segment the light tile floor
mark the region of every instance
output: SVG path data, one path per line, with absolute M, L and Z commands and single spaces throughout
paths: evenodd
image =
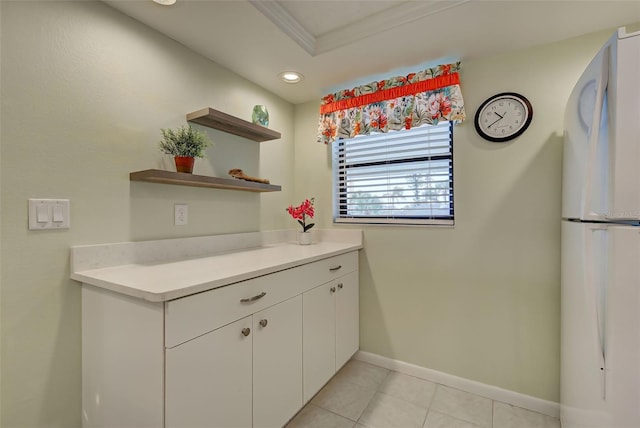
M 338 373 L 289 423 L 285 428 L 561 428 L 558 419 L 442 385 L 392 371 L 356 360 L 350 360 Z

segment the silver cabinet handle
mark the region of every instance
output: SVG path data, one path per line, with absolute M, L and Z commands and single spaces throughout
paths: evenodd
M 250 333 L 251 332 L 250 328 L 243 328 L 241 331 L 243 336 L 247 337 Z
M 336 289 L 335 287 L 331 287 L 330 289 L 330 293 L 335 293 Z
M 268 320 L 267 319 L 263 319 L 259 321 L 259 325 L 264 328 L 265 327 L 267 326 L 268 322 Z
M 266 292 L 263 292 L 255 296 L 248 298 L 244 298 L 239 301 L 242 303 L 249 303 L 258 300 L 262 298 L 266 295 Z
M 338 289 L 343 289 L 343 283 L 339 283 L 338 285 Z
M 333 272 L 338 270 L 342 268 L 341 267 L 343 266 L 339 265 L 336 267 L 329 268 L 330 271 Z

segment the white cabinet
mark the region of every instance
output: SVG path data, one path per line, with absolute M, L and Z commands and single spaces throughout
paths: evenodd
M 335 357 L 336 363 L 336 370 L 342 367 L 354 354 L 359 348 L 359 280 L 358 271 L 354 271 L 337 280 L 335 305 L 336 305 L 335 333 L 336 353 Z
M 315 388 L 314 394 L 358 348 L 358 252 L 353 251 L 166 302 L 152 302 L 83 284 L 83 426 L 131 428 L 247 427 L 282 427 L 310 398 L 308 392 Z
M 302 405 L 302 308 L 301 295 L 208 333 L 166 351 L 166 417 L 165 424 L 166 428 L 235 427 L 278 427 L 283 426 Z M 273 393 L 277 384 L 278 394 Z
M 164 380 L 163 305 L 144 301 L 140 299 L 111 292 L 97 287 L 82 286 L 82 427 L 117 427 L 156 428 L 163 425 L 164 392 Z
M 166 350 L 165 427 L 169 428 L 230 427 L 246 428 L 252 425 L 252 335 L 244 336 L 241 331 L 252 328 L 251 316 L 213 331 L 173 348 Z
M 274 306 L 253 315 L 253 427 L 282 427 L 302 406 L 302 295 L 293 298 Z
M 303 380 L 304 402 L 309 401 L 335 373 L 359 348 L 359 296 L 358 271 L 353 271 L 335 280 L 317 287 L 303 294 Z
M 317 287 L 303 294 L 303 360 L 304 374 L 303 378 L 304 402 L 309 401 L 335 372 L 335 327 L 334 323 L 335 315 L 334 293 L 330 290 L 335 286 L 332 282 Z

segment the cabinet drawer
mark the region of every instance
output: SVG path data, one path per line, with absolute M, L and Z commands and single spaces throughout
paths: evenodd
M 183 298 L 167 302 L 165 312 L 165 347 L 170 348 L 201 335 L 299 294 L 303 277 L 301 268 L 295 268 L 256 278 Z
M 358 269 L 358 251 L 354 251 L 347 253 L 321 260 L 315 263 L 317 270 L 317 276 L 311 288 L 329 281 Z
M 274 273 L 233 284 L 205 292 L 170 301 L 165 303 L 165 347 L 171 348 L 208 332 L 283 301 L 319 285 L 357 269 L 358 265 L 358 253 L 354 251 Z

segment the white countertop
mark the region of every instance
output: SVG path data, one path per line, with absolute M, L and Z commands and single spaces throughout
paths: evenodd
M 178 298 L 301 265 L 362 248 L 362 232 L 358 230 L 335 231 L 331 230 L 321 230 L 314 233 L 314 243 L 310 245 L 298 245 L 293 239 L 296 231 L 283 231 L 261 232 L 205 237 L 71 247 L 71 278 L 77 281 L 153 302 L 160 302 Z

